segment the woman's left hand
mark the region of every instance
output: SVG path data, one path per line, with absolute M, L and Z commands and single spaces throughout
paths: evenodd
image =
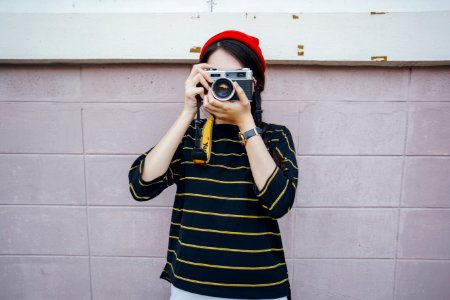
M 212 93 L 212 89 L 209 89 L 208 94 L 204 98 L 203 105 L 206 110 L 210 113 L 219 118 L 227 122 L 232 123 L 240 127 L 248 121 L 253 119 L 251 112 L 251 105 L 245 93 L 238 83 L 234 81 L 233 83 L 236 92 L 239 98 L 239 101 L 222 101 L 215 99 Z

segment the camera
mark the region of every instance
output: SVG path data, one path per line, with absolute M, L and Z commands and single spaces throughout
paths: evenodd
M 238 96 L 233 85 L 233 81 L 237 81 L 237 82 L 242 88 L 247 97 L 250 102 L 252 101 L 252 91 L 253 73 L 250 68 L 244 68 L 233 70 L 218 70 L 214 68 L 208 68 L 204 70 L 210 77 L 213 81 L 212 83 L 208 82 L 209 85 L 212 91 L 213 96 L 218 100 L 223 101 L 235 100 L 239 100 Z M 201 97 L 198 94 L 196 97 L 198 101 L 202 101 Z M 200 82 L 196 87 L 204 87 Z

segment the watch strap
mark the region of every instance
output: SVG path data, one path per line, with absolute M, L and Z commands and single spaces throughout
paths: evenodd
M 255 127 L 251 129 L 244 132 L 245 133 L 240 133 L 241 141 L 242 144 L 245 145 L 248 139 L 254 136 L 259 135 L 262 133 L 262 129 L 258 127 Z

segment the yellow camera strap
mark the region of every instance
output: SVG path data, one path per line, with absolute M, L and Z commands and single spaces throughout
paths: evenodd
M 212 115 L 208 117 L 208 118 L 202 129 L 201 140 L 201 149 L 196 148 L 196 153 L 194 150 L 193 155 L 193 162 L 196 164 L 205 164 L 209 162 L 211 154 L 212 142 L 212 136 L 214 120 L 214 116 Z M 198 138 L 198 136 L 195 137 Z

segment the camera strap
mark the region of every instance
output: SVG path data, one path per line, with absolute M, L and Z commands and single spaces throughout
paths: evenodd
M 258 127 L 260 123 L 261 125 L 262 120 L 262 116 L 263 109 L 261 109 L 261 97 L 259 89 L 259 88 L 256 84 L 254 94 L 253 101 L 255 101 L 255 122 Z
M 197 97 L 197 117 L 195 121 L 195 143 L 194 147 L 192 151 L 192 157 L 194 164 L 198 164 L 203 165 L 209 162 L 211 154 L 212 140 L 212 135 L 214 120 L 214 116 L 212 115 L 209 117 L 203 127 L 201 127 L 200 111 L 201 101 Z

